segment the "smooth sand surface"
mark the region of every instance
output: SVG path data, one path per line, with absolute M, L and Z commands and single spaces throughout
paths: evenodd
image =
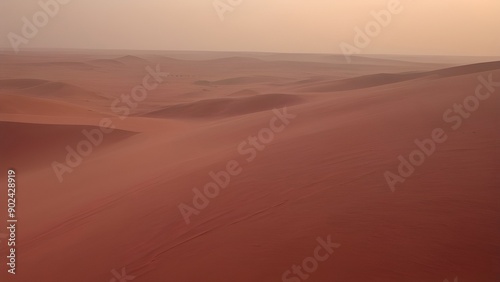
M 416 62 L 399 59 L 360 57 L 348 65 L 341 56 L 277 54 L 253 56 L 249 54 L 173 54 L 163 53 L 105 54 L 88 52 L 66 53 L 48 52 L 27 52 L 25 56 L 2 54 L 0 73 L 0 118 L 1 182 L 6 184 L 6 169 L 16 168 L 18 183 L 18 263 L 15 277 L 5 272 L 6 242 L 2 242 L 0 281 L 77 282 L 111 281 L 114 276 L 111 271 L 124 269 L 139 282 L 175 281 L 180 282 L 254 282 L 281 281 L 284 272 L 313 254 L 317 237 L 330 237 L 341 246 L 308 277 L 307 281 L 439 282 L 459 276 L 459 281 L 500 281 L 500 87 L 455 130 L 442 118 L 445 112 L 477 91 L 479 75 L 500 82 L 500 62 L 464 65 Z M 417 148 L 413 140 L 430 138 L 434 128 L 442 128 L 448 137 L 393 193 L 383 176 L 385 171 L 397 172 L 399 155 L 406 157 Z M 179 211 L 180 202 L 193 206 L 193 188 L 201 188 L 211 180 L 208 172 L 224 170 L 229 160 L 236 160 L 243 170 L 187 224 Z M 99 130 L 102 119 L 110 120 L 116 128 L 104 138 L 60 183 L 52 166 L 53 162 L 65 163 L 67 145 L 73 148 L 86 139 L 81 130 Z M 142 83 L 148 65 L 154 69 L 157 65 L 170 75 L 142 101 L 135 103 L 127 117 L 113 109 L 112 102 Z M 267 127 L 275 115 L 272 110 L 285 108 L 296 117 L 248 162 L 249 154 L 240 154 L 238 146 Z M 0 222 L 6 222 L 6 212 L 0 211 Z M 6 192 L 4 188 L 0 200 L 5 204 Z

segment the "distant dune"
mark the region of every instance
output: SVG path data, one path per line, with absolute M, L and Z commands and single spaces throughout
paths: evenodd
M 262 76 L 249 76 L 247 77 L 235 77 L 229 78 L 213 81 L 200 80 L 195 82 L 195 84 L 200 85 L 234 85 L 247 84 L 264 83 L 268 83 L 281 82 L 289 80 L 290 79 L 282 77 Z
M 102 114 L 94 112 L 94 111 L 81 106 L 76 105 L 72 103 L 25 96 L 17 95 L 0 94 L 0 113 L 17 114 L 40 115 L 50 115 L 57 116 L 61 115 L 80 116 L 102 116 Z
M 318 82 L 314 85 L 310 84 L 315 81 L 308 80 L 309 85 L 299 90 L 306 92 L 321 92 L 342 91 L 358 89 L 390 84 L 416 79 L 427 78 L 431 79 L 457 76 L 493 70 L 500 69 L 500 62 L 492 62 L 490 63 L 483 63 L 449 68 L 426 72 L 408 73 L 398 73 L 394 74 L 386 73 L 382 73 L 351 78 L 326 82 L 322 81 Z
M 137 56 L 127 55 L 114 59 L 117 61 L 126 64 L 147 64 L 148 62 L 147 60 L 139 57 Z
M 77 86 L 72 85 L 68 83 L 62 82 L 58 82 L 48 81 L 44 83 L 34 86 L 28 88 L 24 88 L 22 93 L 29 95 L 35 95 L 41 97 L 75 98 L 84 99 L 91 99 L 102 98 L 92 92 Z
M 288 105 L 290 106 L 301 102 L 304 100 L 297 96 L 288 94 L 263 94 L 249 97 L 237 98 L 223 98 L 199 100 L 195 102 L 172 105 L 160 110 L 149 113 L 145 116 L 152 117 L 186 118 L 217 118 L 252 113 L 282 107 Z
M 25 62 L 24 67 L 29 67 L 50 68 L 71 69 L 76 70 L 93 70 L 95 67 L 90 64 L 88 64 L 85 62 L 73 62 L 69 61 L 71 62 L 48 62 L 30 63 L 26 63 Z
M 48 82 L 47 80 L 37 79 L 1 79 L 0 82 L 0 89 L 20 89 L 38 86 L 39 85 L 44 84 Z
M 256 76 L 252 77 L 238 77 L 225 79 L 212 82 L 212 84 L 219 85 L 225 85 L 244 84 L 265 83 L 266 83 L 285 81 L 289 79 L 281 77 L 261 76 Z
M 498 70 L 500 67 L 500 61 L 496 61 L 494 62 L 490 62 L 473 64 L 442 69 L 428 72 L 428 74 L 433 75 L 437 75 L 441 77 L 446 77 L 463 75 L 473 73 L 477 73 L 481 72 Z
M 257 91 L 249 89 L 243 89 L 230 94 L 230 96 L 247 96 L 258 95 L 261 94 Z
M 93 59 L 95 60 L 91 60 L 87 63 L 94 65 L 94 66 L 107 67 L 123 67 L 124 63 L 118 60 L 114 59 Z
M 323 81 L 315 83 L 315 85 L 309 85 L 299 90 L 307 92 L 323 92 L 342 91 L 358 89 L 383 85 L 395 83 L 408 80 L 417 79 L 423 76 L 420 74 L 373 74 L 359 77 L 340 80 L 336 80 L 329 82 L 325 82 Z

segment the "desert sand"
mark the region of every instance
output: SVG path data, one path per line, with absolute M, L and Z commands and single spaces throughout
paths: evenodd
M 6 273 L 7 246 L 1 237 L 1 281 L 75 282 L 120 281 L 113 275 L 125 268 L 133 282 L 237 282 L 304 281 L 295 274 L 283 279 L 284 273 L 313 255 L 320 236 L 341 245 L 307 277 L 307 281 L 439 282 L 459 276 L 459 281 L 491 282 L 500 280 L 500 86 L 464 119 L 455 114 L 453 123 L 443 120 L 443 113 L 476 92 L 480 76 L 500 82 L 500 62 L 467 62 L 419 58 L 359 56 L 349 65 L 342 56 L 301 54 L 86 51 L 27 51 L 20 56 L 2 52 L 0 74 L 0 182 L 6 183 L 7 169 L 16 169 L 18 212 L 16 276 Z M 413 140 L 430 138 L 434 129 L 442 128 L 447 137 L 406 180 L 391 190 L 383 173 L 397 172 L 400 154 L 407 159 L 416 146 Z M 210 173 L 224 171 L 232 160 L 241 171 L 202 209 L 185 220 L 178 205 L 193 206 L 193 188 L 201 189 L 212 180 Z M 100 132 L 103 119 L 114 127 L 74 168 L 58 177 L 53 162 L 65 164 L 68 150 L 87 138 L 82 132 Z M 142 101 L 126 104 L 118 100 L 143 82 L 148 67 L 166 73 Z M 291 117 L 269 141 L 251 150 L 248 138 L 269 127 L 276 113 L 285 109 Z M 7 218 L 2 203 L 0 217 L 2 227 Z M 6 203 L 6 189 L 2 189 L 0 202 Z

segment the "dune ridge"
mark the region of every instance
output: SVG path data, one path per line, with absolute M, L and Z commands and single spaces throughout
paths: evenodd
M 304 100 L 296 95 L 286 94 L 275 94 L 263 94 L 249 97 L 235 98 L 220 98 L 199 100 L 195 102 L 186 103 L 169 106 L 163 109 L 146 114 L 149 117 L 192 118 L 217 118 L 237 115 L 241 115 L 256 112 L 267 110 L 288 105 L 293 105 L 301 102 Z

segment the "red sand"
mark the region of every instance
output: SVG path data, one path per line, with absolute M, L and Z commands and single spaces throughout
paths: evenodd
M 313 254 L 318 243 L 315 238 L 330 236 L 340 247 L 310 275 L 307 281 L 439 282 L 456 277 L 461 281 L 500 281 L 500 111 L 500 87 L 455 131 L 443 118 L 443 113 L 475 92 L 479 77 L 492 74 L 494 81 L 500 81 L 500 62 L 456 67 L 368 58 L 361 64 L 335 64 L 311 55 L 310 61 L 261 59 L 246 57 L 199 60 L 188 60 L 148 54 L 133 56 L 86 54 L 54 55 L 34 53 L 28 57 L 4 56 L 5 65 L 0 71 L 0 118 L 1 182 L 6 184 L 6 169 L 15 167 L 18 180 L 18 262 L 15 276 L 7 274 L 5 265 L 7 249 L 2 238 L 0 281 L 79 282 L 111 281 L 113 269 L 135 276 L 134 282 L 184 281 L 250 282 L 281 281 L 284 272 Z M 397 172 L 399 154 L 407 157 L 416 147 L 413 140 L 429 138 L 434 128 L 443 128 L 449 138 L 403 183 L 398 183 L 393 193 L 384 179 L 384 171 Z M 201 188 L 211 180 L 208 172 L 224 170 L 231 159 L 238 162 L 243 170 L 187 225 L 177 207 L 183 202 L 192 206 L 193 188 Z M 97 130 L 102 118 L 110 118 L 116 130 L 103 136 L 103 141 L 60 183 L 52 167 L 54 161 L 64 163 L 67 146 L 74 147 L 83 139 L 82 130 Z M 171 74 L 123 119 L 111 109 L 112 102 L 141 83 L 148 67 L 158 65 Z M 249 162 L 237 149 L 240 144 L 266 127 L 274 116 L 272 109 L 286 107 L 296 118 Z M 0 202 L 6 203 L 6 189 L 0 195 Z M 2 209 L 0 222 L 5 222 L 6 214 Z

